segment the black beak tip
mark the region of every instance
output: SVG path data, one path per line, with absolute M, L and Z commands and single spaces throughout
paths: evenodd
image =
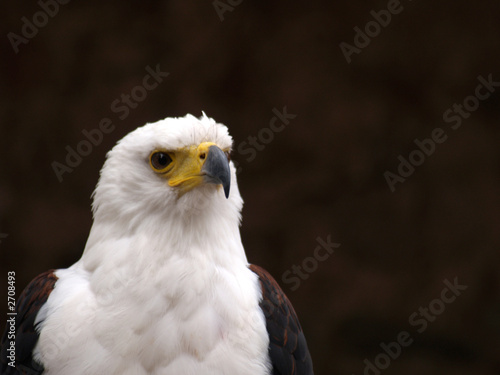
M 226 155 L 219 147 L 215 146 L 211 146 L 208 153 L 203 170 L 207 177 L 209 182 L 222 185 L 224 190 L 225 197 L 228 198 L 230 193 L 231 175 L 229 163 Z
M 224 184 L 223 185 L 224 192 L 226 199 L 228 199 L 230 190 L 230 184 L 228 183 Z

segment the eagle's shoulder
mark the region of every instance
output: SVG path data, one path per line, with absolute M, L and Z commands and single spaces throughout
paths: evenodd
M 9 375 L 27 374 L 31 375 L 42 374 L 43 370 L 42 366 L 33 360 L 32 356 L 33 350 L 37 343 L 39 336 L 35 322 L 39 311 L 46 302 L 58 279 L 55 274 L 55 270 L 49 270 L 39 275 L 31 281 L 18 298 L 15 310 L 16 315 L 12 315 L 15 319 L 15 368 L 8 364 L 13 362 L 8 358 L 9 354 L 9 348 L 12 340 L 9 336 L 10 324 L 6 326 L 2 339 L 1 362 L 2 374 Z
M 312 375 L 313 371 L 312 362 L 305 337 L 297 316 L 291 303 L 276 281 L 267 271 L 260 267 L 255 265 L 250 265 L 249 268 L 258 276 L 262 291 L 262 298 L 260 302 L 260 306 L 266 319 L 266 327 L 269 337 L 269 354 L 273 370 L 272 375 Z

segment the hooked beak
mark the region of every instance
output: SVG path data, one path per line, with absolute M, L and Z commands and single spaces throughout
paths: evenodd
M 191 146 L 178 150 L 174 155 L 175 162 L 173 168 L 165 176 L 168 180 L 169 185 L 173 187 L 178 187 L 179 196 L 180 196 L 200 185 L 209 183 L 210 184 L 222 185 L 226 199 L 229 196 L 231 177 L 230 167 L 228 158 L 224 151 L 212 142 L 204 142 L 197 146 Z
M 223 186 L 225 197 L 228 198 L 230 189 L 231 176 L 229 162 L 226 154 L 218 147 L 214 145 L 209 147 L 207 156 L 204 164 L 201 170 L 204 177 L 204 181 L 207 183 L 211 183 Z

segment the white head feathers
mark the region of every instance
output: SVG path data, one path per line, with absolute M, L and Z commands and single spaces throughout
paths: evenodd
M 222 192 L 211 186 L 201 186 L 194 190 L 187 196 L 177 197 L 174 187 L 170 186 L 150 168 L 148 158 L 153 151 L 158 149 L 172 151 L 191 146 L 197 146 L 204 142 L 210 142 L 222 149 L 231 149 L 232 139 L 226 126 L 215 121 L 204 114 L 198 119 L 191 115 L 180 118 L 169 118 L 145 125 L 128 134 L 108 153 L 106 161 L 102 169 L 99 182 L 94 193 L 93 209 L 95 220 L 116 220 L 123 217 L 134 222 L 141 219 L 138 215 L 145 212 L 150 218 L 152 212 L 157 212 L 165 219 L 174 216 L 176 221 L 180 219 L 185 221 L 193 215 L 198 215 L 215 200 L 219 206 L 219 213 L 223 213 L 225 207 L 238 215 L 241 209 L 242 203 L 237 187 L 235 169 L 231 162 L 231 193 L 226 203 Z

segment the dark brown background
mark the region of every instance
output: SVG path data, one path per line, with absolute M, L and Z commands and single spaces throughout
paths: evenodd
M 369 11 L 387 8 L 386 1 L 327 1 L 295 2 L 244 1 L 220 20 L 210 0 L 148 1 L 73 1 L 60 7 L 59 13 L 15 54 L 6 33 L 20 34 L 23 15 L 30 19 L 41 7 L 34 1 L 4 3 L 1 10 L 1 131 L 0 232 L 8 234 L 1 242 L 1 299 L 5 301 L 7 270 L 16 271 L 18 292 L 37 274 L 49 268 L 67 267 L 79 258 L 91 225 L 90 198 L 106 153 L 121 137 L 140 125 L 169 116 L 200 115 L 202 110 L 229 127 L 237 146 L 269 125 L 273 108 L 286 108 L 297 117 L 249 162 L 246 155 L 233 154 L 243 169 L 238 180 L 245 203 L 242 236 L 250 261 L 266 267 L 279 281 L 295 305 L 308 339 L 317 374 L 363 374 L 365 357 L 372 361 L 381 350 L 380 343 L 394 341 L 400 331 L 408 331 L 415 340 L 382 374 L 499 374 L 500 317 L 499 281 L 500 169 L 499 95 L 497 91 L 454 132 L 441 118 L 446 110 L 474 92 L 479 74 L 500 81 L 500 2 L 490 0 L 477 3 L 461 0 L 401 2 L 404 8 L 348 65 L 338 45 L 342 42 L 353 43 L 355 25 L 363 28 L 372 18 Z M 443 127 L 449 138 L 392 194 L 382 174 L 387 170 L 396 172 L 399 154 L 405 157 L 415 148 L 414 139 L 428 138 L 435 127 Z M 52 161 L 64 162 L 67 145 L 75 147 L 83 138 L 82 129 L 93 130 L 105 116 L 117 126 L 60 184 L 51 166 Z M 441 295 L 444 279 L 455 279 L 469 287 L 420 335 L 407 321 L 411 314 Z M 110 108 L 112 102 L 142 82 L 146 65 L 157 66 L 171 75 L 122 121 Z M 314 253 L 317 237 L 328 237 L 342 245 L 293 291 L 281 279 L 282 274 Z

